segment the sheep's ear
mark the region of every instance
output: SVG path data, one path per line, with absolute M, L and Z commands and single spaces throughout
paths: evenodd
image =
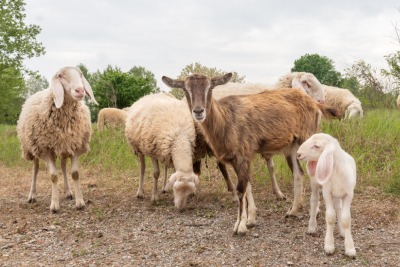
M 320 156 L 318 160 L 315 173 L 316 175 L 317 182 L 322 185 L 323 184 L 327 182 L 332 174 L 333 170 L 334 161 L 333 160 L 333 155 L 335 147 L 332 143 L 328 143 L 325 147 Z
M 173 173 L 170 177 L 169 181 L 166 185 L 164 189 L 166 191 L 170 189 L 174 184 L 176 180 L 176 173 Z
M 228 73 L 224 75 L 219 77 L 215 77 L 211 79 L 211 88 L 213 88 L 219 85 L 221 85 L 225 84 L 230 81 L 232 77 L 232 73 Z
M 82 76 L 82 80 L 84 88 L 84 89 L 88 94 L 93 102 L 97 105 L 98 105 L 97 101 L 95 100 L 94 95 L 92 89 L 90 85 L 84 76 Z
M 179 80 L 175 80 L 165 76 L 163 76 L 162 79 L 163 82 L 168 86 L 172 88 L 178 88 L 185 89 L 184 82 L 185 81 Z
M 297 78 L 294 78 L 292 81 L 292 85 L 291 83 L 292 88 L 298 88 L 304 92 L 306 93 L 306 87 L 305 89 L 302 82 L 299 82 L 301 81 Z
M 60 108 L 63 104 L 64 98 L 64 89 L 59 79 L 61 74 L 57 73 L 52 79 L 50 84 L 50 88 L 52 89 L 54 96 L 54 101 L 56 108 Z

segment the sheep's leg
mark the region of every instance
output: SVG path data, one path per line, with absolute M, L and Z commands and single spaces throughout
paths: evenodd
M 356 255 L 356 251 L 354 245 L 353 239 L 351 233 L 351 216 L 350 209 L 353 196 L 353 194 L 347 194 L 342 200 L 343 207 L 342 208 L 341 220 L 344 234 L 345 242 L 345 254 L 350 257 L 355 257 Z
M 61 161 L 61 167 L 63 175 L 64 181 L 64 192 L 66 195 L 66 199 L 73 199 L 73 195 L 68 182 L 67 171 L 67 158 L 62 158 Z
M 168 168 L 167 164 L 164 164 L 164 173 L 163 188 L 162 193 L 166 193 L 165 187 L 166 187 L 167 180 Z
M 144 184 L 145 166 L 145 158 L 143 154 L 139 153 L 138 152 L 138 156 L 140 161 L 140 172 L 139 183 L 139 187 L 136 195 L 138 199 L 143 199 L 144 197 L 144 188 L 143 182 Z
M 336 219 L 336 216 L 334 207 L 331 193 L 329 192 L 325 192 L 323 189 L 323 196 L 325 201 L 326 209 L 326 232 L 324 249 L 327 254 L 331 254 L 333 253 L 335 249 L 333 232 Z
M 39 168 L 39 160 L 38 158 L 34 158 L 33 161 L 33 165 L 32 178 L 30 192 L 28 198 L 28 203 L 32 203 L 36 202 L 36 186 L 37 176 Z
M 52 194 L 51 201 L 50 210 L 54 213 L 58 212 L 60 208 L 59 201 L 59 196 L 58 187 L 57 189 L 58 176 L 55 164 L 55 156 L 51 154 L 50 153 L 46 159 L 46 160 L 49 171 L 52 184 Z
M 158 180 L 160 173 L 159 164 L 157 159 L 152 158 L 153 172 L 153 178 L 154 180 L 152 194 L 151 200 L 154 202 L 158 201 Z
M 277 199 L 282 200 L 286 199 L 285 195 L 282 193 L 276 180 L 274 169 L 274 163 L 271 157 L 269 156 L 263 155 L 264 159 L 266 160 L 268 171 L 270 175 L 273 191 Z
M 294 179 L 294 198 L 292 206 L 287 213 L 286 216 L 298 216 L 299 213 L 302 207 L 303 201 L 303 175 L 304 173 L 299 162 L 296 157 L 296 152 L 298 147 L 293 147 L 289 156 L 286 156 L 286 160 L 292 172 Z
M 311 234 L 315 233 L 316 232 L 317 224 L 316 217 L 318 212 L 319 200 L 319 186 L 315 178 L 311 176 L 310 180 L 311 188 L 310 207 L 310 217 L 307 232 Z
M 230 192 L 234 193 L 234 186 L 227 171 L 226 166 L 224 163 L 218 161 L 218 163 L 217 164 L 219 169 L 223 176 L 227 186 L 227 190 Z
M 85 202 L 84 202 L 82 193 L 80 185 L 78 167 L 78 156 L 73 156 L 71 160 L 71 175 L 74 182 L 75 199 L 76 205 L 76 209 L 83 209 L 85 205 Z
M 343 230 L 341 217 L 342 211 L 342 200 L 340 198 L 334 197 L 333 199 L 333 203 L 336 214 L 336 216 L 338 223 L 339 228 L 341 236 L 345 237 L 344 236 L 344 230 Z
M 256 224 L 256 207 L 252 193 L 251 183 L 249 181 L 248 183 L 246 192 L 246 196 L 248 205 L 248 213 L 247 228 L 251 228 L 255 226 Z
M 246 191 L 249 180 L 250 162 L 246 160 L 241 160 L 236 159 L 236 161 L 233 166 L 238 178 L 237 189 L 237 194 L 239 202 L 239 207 L 237 220 L 234 226 L 234 233 L 241 235 L 246 234 L 247 230 L 246 223 L 247 225 L 247 212 Z

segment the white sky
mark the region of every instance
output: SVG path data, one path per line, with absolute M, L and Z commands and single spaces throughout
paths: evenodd
M 227 71 L 236 71 L 241 75 L 245 75 L 247 82 L 273 83 L 279 77 L 290 71 L 295 60 L 307 53 L 316 53 L 334 60 L 336 69 L 341 72 L 357 60 L 362 59 L 379 69 L 388 67 L 383 56 L 399 50 L 400 46 L 395 38 L 394 24 L 400 25 L 400 2 L 392 0 L 320 1 L 294 1 L 246 0 L 214 1 L 174 0 L 167 1 L 157 0 L 108 0 L 26 0 L 26 20 L 28 24 L 37 24 L 43 29 L 37 39 L 44 44 L 46 55 L 28 60 L 25 65 L 32 70 L 37 70 L 48 79 L 61 67 L 83 63 L 90 71 L 103 70 L 110 64 L 127 71 L 134 66 L 142 66 L 154 73 L 162 90 L 168 89 L 161 81 L 163 74 L 175 78 L 186 65 L 196 62 Z

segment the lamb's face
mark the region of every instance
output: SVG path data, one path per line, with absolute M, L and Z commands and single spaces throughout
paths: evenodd
M 172 181 L 173 185 L 174 195 L 174 201 L 175 207 L 179 210 L 183 210 L 186 206 L 188 196 L 193 195 L 196 191 L 196 187 L 198 186 L 199 182 L 198 176 L 196 175 L 192 172 L 182 172 L 178 171 L 171 175 L 170 180 L 170 184 Z
M 327 143 L 327 139 L 326 134 L 325 134 L 319 133 L 321 134 L 315 134 L 305 141 L 299 148 L 297 152 L 297 159 L 309 162 L 314 161 L 318 161 L 319 158 Z

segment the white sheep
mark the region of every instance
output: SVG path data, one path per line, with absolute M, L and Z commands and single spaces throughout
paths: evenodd
M 57 185 L 58 175 L 55 163 L 57 158 L 61 158 L 61 167 L 64 178 L 64 187 L 67 198 L 72 198 L 72 193 L 69 187 L 66 170 L 66 160 L 71 157 L 71 175 L 74 181 L 76 204 L 76 209 L 81 209 L 85 205 L 80 187 L 78 168 L 78 157 L 89 150 L 89 143 L 91 135 L 91 128 L 90 113 L 88 108 L 82 101 L 87 93 L 93 101 L 97 104 L 93 95 L 92 89 L 79 68 L 73 67 L 64 67 L 55 74 L 52 79 L 49 88 L 38 92 L 27 99 L 22 108 L 17 125 L 17 130 L 18 136 L 21 146 L 23 157 L 28 160 L 32 160 L 34 164 L 33 168 L 32 181 L 28 202 L 36 202 L 36 182 L 39 165 L 39 159 L 43 159 L 47 164 L 49 170 L 52 183 L 52 193 L 50 209 L 53 213 L 59 211 L 59 197 Z
M 346 89 L 325 85 L 323 85 L 325 96 L 326 105 L 333 107 L 339 110 L 343 114 L 345 114 L 344 118 L 353 118 L 357 117 L 362 118 L 363 116 L 363 111 L 362 106 L 360 100 L 353 95 L 348 89 Z
M 400 94 L 397 99 L 397 107 L 400 111 Z
M 102 130 L 107 127 L 107 128 L 112 129 L 124 128 L 129 108 L 128 110 L 127 110 L 115 108 L 104 108 L 99 111 L 98 115 L 97 124 L 97 128 L 98 130 Z
M 145 168 L 145 156 L 151 157 L 154 169 L 154 184 L 152 194 L 152 201 L 158 200 L 157 189 L 157 183 L 159 175 L 158 161 L 164 162 L 167 167 L 174 167 L 176 171 L 170 176 L 170 180 L 165 187 L 167 191 L 172 185 L 174 190 L 174 202 L 177 209 L 181 210 L 185 208 L 187 197 L 195 192 L 199 182 L 198 177 L 193 171 L 192 158 L 196 135 L 194 125 L 190 113 L 181 111 L 187 109 L 187 104 L 164 93 L 148 95 L 143 97 L 133 104 L 129 110 L 125 128 L 125 134 L 127 139 L 134 151 L 138 156 L 141 163 L 139 186 L 137 194 L 138 199 L 143 197 L 143 183 Z
M 356 164 L 353 158 L 342 149 L 338 141 L 330 135 L 322 133 L 318 133 L 313 135 L 300 146 L 297 152 L 297 159 L 307 161 L 307 170 L 310 177 L 311 185 L 310 218 L 308 228 L 308 233 L 315 233 L 317 224 L 316 217 L 318 208 L 319 192 L 320 185 L 322 185 L 322 192 L 326 207 L 326 221 L 327 225 L 324 248 L 327 254 L 332 254 L 335 248 L 334 243 L 333 230 L 337 216 L 340 232 L 345 239 L 345 254 L 351 257 L 355 257 L 356 253 L 351 233 L 351 216 L 350 209 L 356 183 Z

